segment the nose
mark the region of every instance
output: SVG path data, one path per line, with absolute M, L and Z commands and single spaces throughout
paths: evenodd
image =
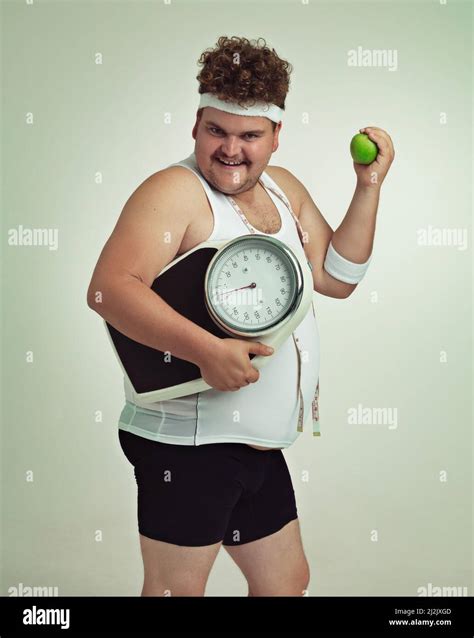
M 230 158 L 235 157 L 240 155 L 240 145 L 239 140 L 237 136 L 227 136 L 225 140 L 222 145 L 222 152 L 226 157 Z

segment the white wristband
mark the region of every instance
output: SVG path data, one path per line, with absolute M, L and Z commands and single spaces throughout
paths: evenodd
M 360 264 L 352 262 L 337 253 L 333 246 L 331 241 L 328 248 L 323 268 L 332 276 L 340 281 L 351 284 L 358 283 L 362 280 L 367 270 L 372 257 L 372 254 L 365 263 Z

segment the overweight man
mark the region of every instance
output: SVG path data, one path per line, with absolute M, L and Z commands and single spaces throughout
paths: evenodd
M 291 477 L 282 450 L 289 447 L 301 433 L 301 407 L 316 420 L 319 379 L 319 344 L 314 303 L 294 333 L 274 353 L 266 348 L 265 341 L 251 342 L 236 338 L 218 338 L 178 313 L 150 288 L 153 282 L 167 264 L 207 240 L 229 240 L 244 234 L 263 234 L 276 237 L 304 255 L 311 268 L 315 292 L 341 300 L 351 295 L 365 274 L 371 258 L 380 189 L 394 157 L 393 143 L 387 133 L 374 125 L 361 129 L 378 147 L 377 159 L 368 165 L 354 164 L 356 186 L 348 211 L 336 232 L 331 229 L 303 184 L 288 169 L 269 163 L 280 142 L 291 65 L 260 40 L 221 36 L 214 49 L 204 51 L 199 60 L 199 102 L 192 133 L 194 148 L 188 157 L 152 174 L 132 193 L 100 255 L 89 286 L 87 304 L 116 329 L 137 342 L 196 364 L 211 389 L 168 401 L 142 404 L 125 378 L 125 405 L 120 416 L 118 432 L 121 448 L 134 469 L 137 486 L 137 521 L 144 568 L 143 596 L 203 596 L 211 569 L 222 544 L 245 576 L 250 596 L 301 596 L 308 593 L 309 575 Z M 252 366 L 250 353 L 270 357 L 260 372 Z M 308 137 L 305 158 L 319 152 L 315 143 Z M 307 362 L 300 366 L 303 352 Z

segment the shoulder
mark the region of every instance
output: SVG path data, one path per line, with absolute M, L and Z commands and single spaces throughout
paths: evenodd
M 176 237 L 181 237 L 186 230 L 198 217 L 206 205 L 206 197 L 198 178 L 188 169 L 184 167 L 169 167 L 151 174 L 138 185 L 128 198 L 119 217 L 116 227 L 116 234 L 121 231 L 125 237 L 133 232 L 155 235 L 158 227 L 171 232 Z
M 183 166 L 171 166 L 158 171 L 149 176 L 144 183 L 148 182 L 153 186 L 159 186 L 164 189 L 170 188 L 174 188 L 179 185 L 181 188 L 183 185 L 198 190 L 200 187 L 200 182 L 198 177 L 189 169 Z
M 286 168 L 279 166 L 268 165 L 265 172 L 269 175 L 284 192 L 290 200 L 295 214 L 298 216 L 305 194 L 305 189 L 302 183 Z
M 136 188 L 131 197 L 135 199 L 139 198 L 145 200 L 151 201 L 155 204 L 165 206 L 171 210 L 180 211 L 186 210 L 191 211 L 196 211 L 196 204 L 205 203 L 206 197 L 199 179 L 192 171 L 185 167 L 181 166 L 172 166 L 158 171 L 150 175 Z

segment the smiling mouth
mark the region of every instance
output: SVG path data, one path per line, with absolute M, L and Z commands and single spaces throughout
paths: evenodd
M 218 158 L 216 158 L 220 165 L 226 168 L 236 168 L 247 165 L 247 162 L 245 161 L 240 162 L 236 164 L 234 163 L 227 163 Z

